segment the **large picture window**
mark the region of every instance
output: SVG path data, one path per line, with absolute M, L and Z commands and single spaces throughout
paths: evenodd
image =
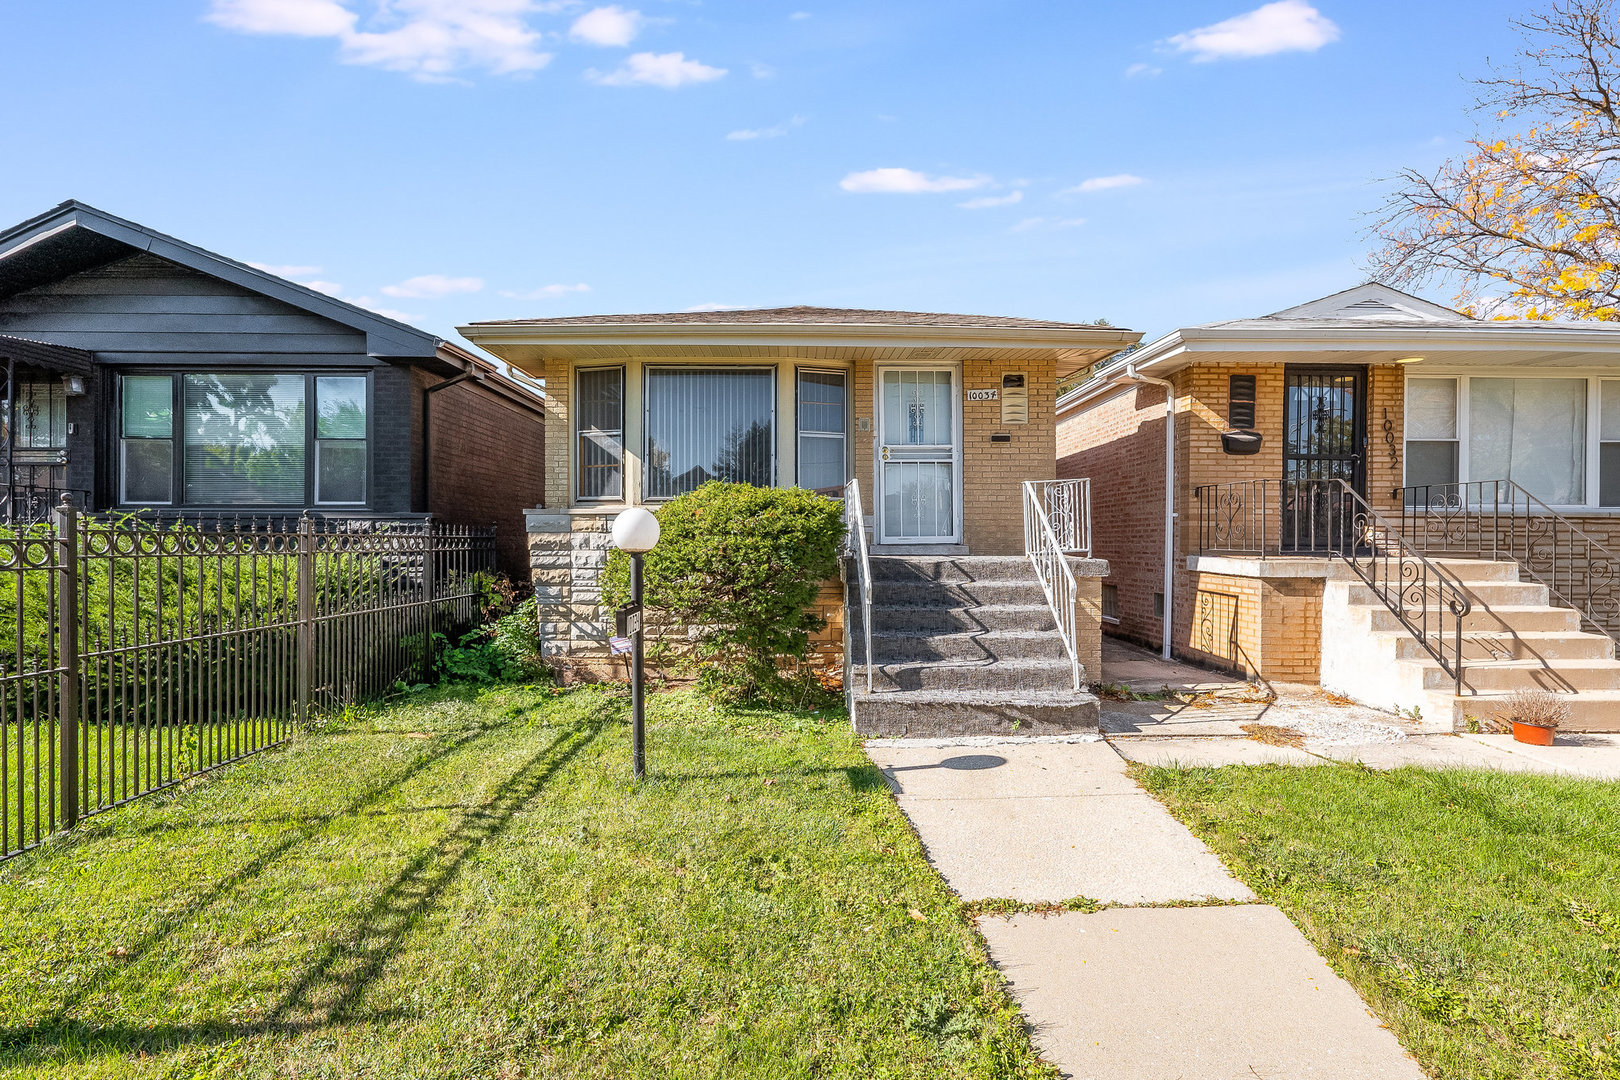
M 1589 506 L 1594 495 L 1600 505 L 1620 505 L 1620 389 L 1608 390 L 1608 381 L 1581 377 L 1541 377 L 1453 376 L 1408 378 L 1406 385 L 1406 430 L 1405 481 L 1407 486 L 1511 480 L 1551 506 Z M 1587 418 L 1595 395 L 1600 419 L 1595 431 Z M 1589 465 L 1597 465 L 1596 490 L 1589 481 Z
M 645 498 L 667 499 L 692 490 L 711 479 L 772 486 L 775 472 L 774 369 L 708 369 L 652 367 L 645 370 Z
M 801 370 L 798 374 L 797 402 L 798 418 L 798 482 L 800 487 L 825 492 L 835 492 L 843 487 L 846 477 L 845 451 L 846 445 L 846 376 L 841 372 Z
M 577 372 L 575 409 L 577 438 L 576 442 L 578 495 L 581 500 L 609 500 L 623 498 L 624 368 L 582 369 Z
M 120 493 L 123 504 L 211 507 L 295 507 L 311 505 L 364 505 L 368 496 L 369 455 L 368 378 L 363 375 L 316 375 L 309 373 L 188 372 L 179 374 L 124 376 L 120 382 Z

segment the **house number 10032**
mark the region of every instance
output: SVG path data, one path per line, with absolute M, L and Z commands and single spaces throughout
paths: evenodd
M 995 388 L 989 389 L 969 389 L 966 394 L 967 400 L 972 401 L 991 401 L 998 400 L 999 394 L 999 389 Z

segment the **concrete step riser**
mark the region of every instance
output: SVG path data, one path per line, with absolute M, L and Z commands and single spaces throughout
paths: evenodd
M 1560 728 L 1560 733 L 1595 732 L 1620 732 L 1620 699 L 1613 696 L 1600 697 L 1574 694 L 1562 696 L 1569 712 L 1569 719 Z M 1457 731 L 1468 730 L 1470 720 L 1505 720 L 1507 715 L 1507 701 L 1505 697 L 1456 697 L 1440 692 L 1431 692 L 1424 712 L 1442 718 L 1450 716 Z
M 1000 659 L 1067 659 L 1061 640 L 1055 630 L 1047 634 L 994 635 L 892 636 L 873 634 L 873 656 L 878 663 L 893 664 L 938 660 L 992 661 Z M 864 640 L 858 631 L 852 634 L 856 662 L 864 663 Z
M 1518 660 L 1541 660 L 1545 661 L 1614 659 L 1614 644 L 1612 639 L 1586 634 L 1573 634 L 1567 637 L 1528 639 L 1517 637 L 1492 638 L 1488 641 L 1464 638 L 1463 650 L 1465 661 Z M 1396 639 L 1396 657 L 1404 659 L 1420 659 L 1428 655 L 1421 643 L 1408 635 Z
M 1072 669 L 1066 660 L 1035 665 L 996 663 L 970 666 L 937 665 L 933 664 L 887 665 L 874 669 L 874 687 L 898 690 L 1048 691 L 1073 689 Z M 857 684 L 864 686 L 864 671 L 859 669 L 856 674 Z M 1087 681 L 1082 671 L 1082 686 Z
M 1464 686 L 1467 691 L 1487 694 L 1508 693 L 1518 690 L 1545 690 L 1555 693 L 1572 693 L 1578 691 L 1620 690 L 1620 663 L 1521 668 L 1493 667 L 1486 665 L 1471 666 L 1465 661 L 1463 666 Z M 1431 662 L 1423 669 L 1423 685 L 1426 690 L 1442 690 L 1455 686 L 1454 679 Z
M 1092 733 L 1098 730 L 1100 707 L 1094 697 L 1068 705 L 1039 705 L 935 703 L 923 708 L 901 701 L 884 701 L 881 694 L 870 698 L 858 694 L 855 699 L 853 719 L 855 731 L 865 735 L 891 737 L 945 737 L 963 735 L 1047 735 Z
M 1034 580 L 1034 570 L 1029 560 L 1021 556 L 988 557 L 920 558 L 873 557 L 870 562 L 874 584 L 890 581 L 919 583 L 934 582 L 953 584 L 995 582 L 1028 582 Z
M 1039 585 L 1033 581 L 1019 582 L 977 582 L 973 583 L 903 582 L 891 581 L 874 581 L 873 600 L 875 605 L 922 607 L 969 607 L 983 605 L 1011 605 L 1044 606 L 1047 602 Z
M 953 633 L 972 633 L 984 631 L 1057 632 L 1051 611 L 1044 606 L 1038 607 L 911 608 L 873 608 L 873 634 L 885 631 L 932 634 Z M 863 627 L 864 614 L 859 608 L 848 613 L 849 625 L 857 632 Z
M 1579 631 L 1579 618 L 1573 610 L 1545 608 L 1511 611 L 1475 609 L 1462 618 L 1463 633 L 1473 631 Z M 1404 629 L 1399 619 L 1386 608 L 1370 608 L 1370 629 L 1375 632 L 1395 631 Z M 1451 616 L 1447 615 L 1444 620 L 1446 632 L 1450 632 L 1452 625 Z M 1430 623 L 1431 628 L 1439 626 L 1439 619 L 1431 614 Z
M 1495 607 L 1500 606 L 1527 607 L 1549 605 L 1549 595 L 1546 587 L 1531 583 L 1505 582 L 1465 584 L 1464 592 L 1475 606 Z M 1363 605 L 1381 605 L 1383 602 L 1370 586 L 1355 584 L 1348 587 L 1348 603 Z M 1438 606 L 1438 595 L 1431 589 L 1429 603 Z M 1408 592 L 1406 599 L 1411 602 L 1416 598 Z
M 1466 584 L 1474 582 L 1516 582 L 1522 579 L 1518 564 L 1511 561 L 1470 560 L 1442 559 L 1430 559 L 1433 564 L 1440 567 L 1451 577 Z

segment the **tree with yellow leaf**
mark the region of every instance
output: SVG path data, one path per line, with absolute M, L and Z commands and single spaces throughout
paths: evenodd
M 1430 173 L 1404 171 L 1377 227 L 1382 244 L 1374 260 L 1379 279 L 1405 285 L 1436 277 L 1457 284 L 1463 309 L 1496 318 L 1620 320 L 1620 17 L 1615 0 L 1554 0 L 1548 10 L 1515 22 L 1526 38 L 1517 69 L 1483 81 L 1481 106 L 1506 133 L 1471 140 L 1473 152 Z

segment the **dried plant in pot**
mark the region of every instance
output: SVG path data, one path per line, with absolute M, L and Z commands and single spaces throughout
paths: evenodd
M 1507 719 L 1511 722 L 1513 738 L 1517 741 L 1535 745 L 1552 745 L 1557 730 L 1568 718 L 1568 706 L 1560 697 L 1546 690 L 1537 689 L 1515 691 L 1509 698 L 1507 704 Z

